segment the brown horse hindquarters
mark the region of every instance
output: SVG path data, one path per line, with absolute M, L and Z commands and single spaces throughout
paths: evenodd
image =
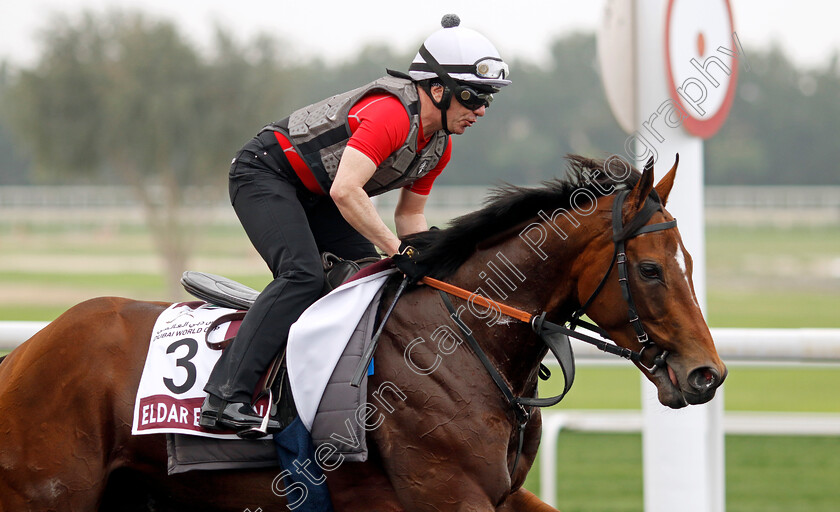
M 138 302 L 115 298 L 100 298 L 84 302 L 70 309 L 10 354 L 4 362 L 0 377 L 0 432 L 4 433 L 0 453 L 0 510 L 7 512 L 27 510 L 95 510 L 109 473 L 130 443 L 130 430 L 135 392 L 154 319 L 166 305 Z
M 150 503 L 159 512 L 269 510 L 286 510 L 283 486 L 276 481 L 280 468 L 249 471 L 199 471 L 170 476 L 166 475 L 166 448 L 164 435 L 131 436 L 131 425 L 136 392 L 155 320 L 167 305 L 116 298 L 98 298 L 74 306 L 6 357 L 0 369 L 0 512 L 42 512 L 46 510 L 77 512 L 147 510 Z M 327 476 L 336 511 L 349 512 L 376 510 L 395 512 L 403 511 L 378 461 L 362 463 L 347 463 Z

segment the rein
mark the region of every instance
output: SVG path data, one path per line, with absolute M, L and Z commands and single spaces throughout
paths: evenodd
M 664 351 L 654 357 L 652 364 L 648 367 L 643 361 L 644 352 L 655 345 L 646 332 L 637 312 L 629 286 L 626 251 L 625 247 L 626 241 L 639 235 L 668 229 L 676 227 L 676 220 L 646 225 L 656 211 L 664 211 L 658 196 L 653 189 L 640 210 L 625 226 L 622 220 L 622 207 L 629 191 L 624 189 L 616 195 L 612 211 L 612 220 L 614 251 L 610 265 L 593 293 L 583 305 L 573 313 L 568 321 L 569 327 L 545 321 L 546 312 L 534 315 L 430 277 L 423 277 L 420 282 L 438 290 L 452 318 L 465 336 L 471 348 L 507 401 L 516 416 L 519 444 L 511 475 L 515 471 L 523 448 L 525 427 L 531 416 L 530 407 L 549 407 L 557 404 L 563 399 L 573 384 L 575 367 L 569 336 L 590 344 L 602 351 L 631 360 L 652 374 L 665 365 L 668 352 Z M 451 302 L 449 294 L 473 302 L 483 307 L 494 309 L 509 317 L 530 325 L 533 331 L 538 334 L 559 364 L 565 380 L 563 393 L 545 398 L 515 396 L 511 388 L 481 348 L 471 331 L 460 318 Z M 608 333 L 596 325 L 580 319 L 603 289 L 614 265 L 618 271 L 620 289 L 628 308 L 628 320 L 643 348 L 637 352 L 576 331 L 580 327 L 596 333 L 609 341 Z M 546 379 L 551 375 L 541 364 L 540 377 Z

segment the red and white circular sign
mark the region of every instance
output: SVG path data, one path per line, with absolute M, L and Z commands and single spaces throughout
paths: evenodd
M 704 138 L 708 138 L 715 134 L 724 123 L 734 99 L 738 70 L 738 61 L 732 54 L 738 50 L 733 42 L 734 25 L 729 0 L 669 0 L 666 15 L 665 51 L 668 86 L 672 99 L 679 104 L 688 117 L 683 120 L 683 125 L 690 134 Z

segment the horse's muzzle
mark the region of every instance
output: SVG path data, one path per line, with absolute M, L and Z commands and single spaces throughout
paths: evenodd
M 713 367 L 700 367 L 691 371 L 687 378 L 688 389 L 683 389 L 683 395 L 687 402 L 693 405 L 705 403 L 713 398 L 717 388 L 723 383 L 729 371 L 724 367 L 722 376 L 718 369 Z

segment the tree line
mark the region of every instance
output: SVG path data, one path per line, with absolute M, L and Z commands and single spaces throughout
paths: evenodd
M 33 65 L 18 69 L 0 62 L 0 184 L 128 184 L 146 207 L 148 222 L 174 281 L 185 266 L 188 251 L 181 209 L 185 185 L 205 184 L 223 196 L 228 166 L 233 154 L 265 124 L 284 117 L 296 108 L 364 84 L 384 74 L 386 67 L 406 71 L 414 53 L 400 54 L 383 45 L 364 47 L 352 61 L 330 66 L 315 58 L 304 62 L 294 56 L 292 43 L 261 34 L 243 44 L 219 27 L 211 50 L 197 49 L 173 23 L 128 10 L 54 18 L 43 34 L 41 55 Z M 573 34 L 553 41 L 548 62 L 510 61 L 514 84 L 500 92 L 483 119 L 454 141 L 452 168 L 438 179 L 441 184 L 495 185 L 501 182 L 532 184 L 562 175 L 567 152 L 599 157 L 622 153 L 626 139 L 609 110 L 599 78 L 594 34 Z M 705 144 L 706 183 L 717 185 L 840 185 L 840 147 L 835 140 L 840 109 L 840 57 L 820 69 L 800 69 L 778 48 L 746 50 L 751 70 L 740 74 L 737 97 L 725 127 Z
M 173 23 L 130 12 L 88 13 L 78 19 L 56 18 L 44 33 L 43 52 L 35 65 L 17 70 L 0 62 L 0 184 L 160 181 L 167 185 L 223 180 L 231 155 L 264 124 L 287 115 L 292 109 L 365 83 L 382 75 L 386 67 L 405 71 L 414 54 L 398 54 L 383 46 L 367 46 L 350 62 L 330 66 L 317 59 L 302 62 L 292 54 L 292 44 L 261 34 L 245 44 L 236 44 L 230 33 L 218 28 L 213 49 L 206 53 L 193 46 Z M 498 94 L 486 117 L 454 141 L 453 170 L 440 178 L 442 183 L 488 185 L 500 182 L 534 183 L 562 174 L 565 153 L 601 156 L 622 152 L 626 135 L 619 129 L 610 112 L 599 80 L 594 35 L 577 33 L 553 42 L 548 63 L 517 60 L 511 62 L 514 84 Z M 836 163 L 840 161 L 835 129 L 840 112 L 840 64 L 838 56 L 821 69 L 799 69 L 779 48 L 761 49 L 746 48 L 751 70 L 740 73 L 737 97 L 725 127 L 706 143 L 707 183 L 717 185 L 739 184 L 806 185 L 840 184 Z

